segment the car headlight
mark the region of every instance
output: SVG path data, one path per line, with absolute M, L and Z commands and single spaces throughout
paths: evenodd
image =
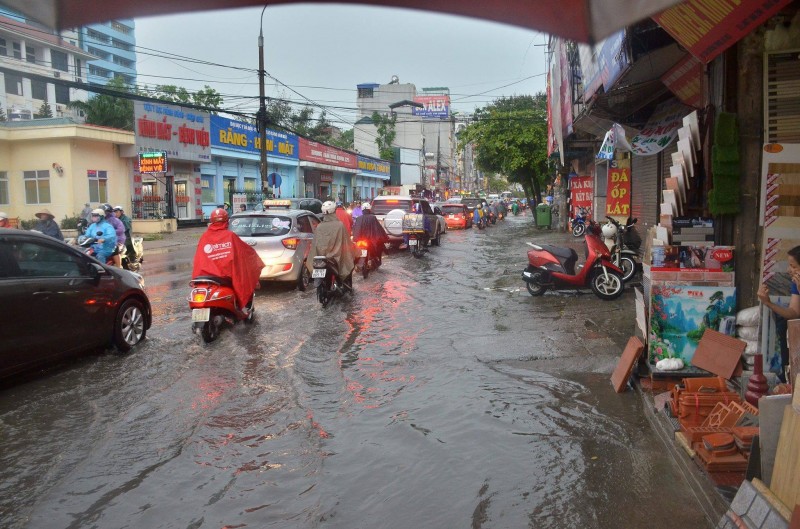
M 132 275 L 133 275 L 137 282 L 140 288 L 144 290 L 145 286 L 145 282 L 144 278 L 141 274 L 131 271 L 127 271 Z

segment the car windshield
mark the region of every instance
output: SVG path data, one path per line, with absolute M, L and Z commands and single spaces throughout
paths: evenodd
M 452 214 L 463 213 L 464 211 L 464 206 L 459 204 L 460 205 L 451 205 L 445 204 L 442 208 L 444 214 Z
M 377 215 L 386 215 L 391 211 L 397 209 L 401 209 L 406 211 L 410 210 L 412 202 L 410 199 L 404 200 L 388 199 L 390 200 L 373 200 L 372 207 L 373 213 Z
M 282 236 L 288 234 L 291 228 L 291 218 L 286 216 L 272 215 L 260 215 L 256 216 L 251 216 L 233 217 L 230 222 L 230 229 L 239 236 L 246 237 L 255 237 Z

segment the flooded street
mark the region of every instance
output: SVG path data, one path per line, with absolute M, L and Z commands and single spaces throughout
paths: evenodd
M 148 255 L 143 269 L 154 310 L 154 323 L 145 342 L 127 355 L 88 356 L 60 371 L 2 390 L 0 399 L 0 527 L 7 528 L 522 528 L 711 527 L 645 417 L 642 399 L 632 391 L 615 395 L 609 377 L 634 326 L 632 289 L 616 301 L 604 302 L 588 292 L 530 297 L 521 278 L 528 240 L 575 244 L 571 236 L 533 229 L 530 217 L 519 216 L 484 230 L 451 231 L 420 260 L 394 251 L 368 279 L 354 278 L 356 294 L 322 309 L 314 294 L 268 284 L 256 294 L 256 325 L 239 325 L 208 346 L 192 333 L 186 298 L 194 246 Z

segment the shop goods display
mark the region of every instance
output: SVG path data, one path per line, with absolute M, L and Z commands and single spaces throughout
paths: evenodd
M 761 397 L 767 394 L 768 388 L 767 379 L 763 372 L 763 358 L 761 354 L 756 354 L 754 358 L 754 374 L 748 378 L 747 389 L 745 396 L 747 402 L 754 406 L 758 406 L 758 402 Z
M 702 426 L 719 402 L 726 404 L 742 402 L 738 393 L 729 389 L 725 380 L 721 377 L 704 377 L 702 378 L 684 378 L 681 385 L 676 385 L 672 390 L 672 397 L 670 404 L 672 413 L 679 421 L 682 430 L 692 427 Z

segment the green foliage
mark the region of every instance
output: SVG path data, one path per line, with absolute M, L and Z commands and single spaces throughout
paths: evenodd
M 330 139 L 330 143 L 332 145 L 343 149 L 354 150 L 354 129 L 350 129 L 343 132 L 339 137 Z
M 178 104 L 190 104 L 212 108 L 219 108 L 223 102 L 222 96 L 215 90 L 207 85 L 202 89 L 193 93 L 188 91 L 186 88 L 173 85 L 159 85 L 151 92 L 151 96 L 163 100 Z
M 391 146 L 396 136 L 396 114 L 392 113 L 392 116 L 383 116 L 376 111 L 372 114 L 371 118 L 377 129 L 377 136 L 375 140 L 378 147 L 380 158 L 386 160 L 390 161 L 394 159 L 394 151 Z
M 267 121 L 267 126 L 277 126 L 319 142 L 334 144 L 332 138 L 332 124 L 328 121 L 325 109 L 320 113 L 319 117 L 315 117 L 315 113 L 312 107 L 305 106 L 295 112 L 290 103 L 283 99 L 270 99 L 266 107 Z
M 541 192 L 547 181 L 550 167 L 547 155 L 547 112 L 546 95 L 541 92 L 534 95 L 504 97 L 485 107 L 478 109 L 475 114 L 475 121 L 469 124 L 459 135 L 459 148 L 463 149 L 466 144 L 471 143 L 475 145 L 477 167 L 483 171 L 508 175 L 508 182 L 521 184 L 524 188 L 532 190 L 537 203 L 541 201 Z
M 65 215 L 64 219 L 60 223 L 61 229 L 77 229 L 77 223 L 81 217 L 79 215 L 75 215 L 70 217 Z
M 54 118 L 52 110 L 47 101 L 44 101 L 40 107 L 39 111 L 32 116 L 37 119 L 44 118 Z
M 30 230 L 35 229 L 36 226 L 39 221 L 39 219 L 35 217 L 34 218 L 26 220 L 22 219 L 20 219 L 19 223 L 21 228 L 25 230 Z
M 74 101 L 67 105 L 71 108 L 83 111 L 86 117 L 86 123 L 132 131 L 134 130 L 134 120 L 133 101 L 125 96 L 132 92 L 125 84 L 121 77 L 116 77 L 106 84 L 107 89 L 122 93 L 119 97 L 110 95 L 100 94 L 96 95 L 86 102 L 80 101 Z

